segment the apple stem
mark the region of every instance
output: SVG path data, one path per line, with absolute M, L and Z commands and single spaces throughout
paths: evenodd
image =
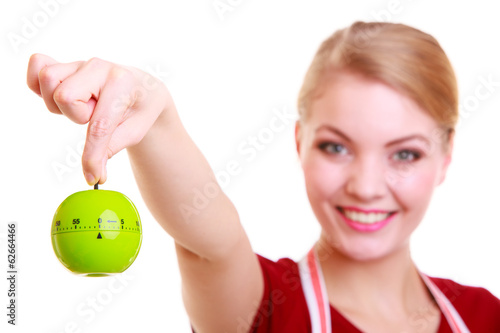
M 94 186 L 94 189 L 97 190 L 98 188 L 98 184 L 97 182 Z

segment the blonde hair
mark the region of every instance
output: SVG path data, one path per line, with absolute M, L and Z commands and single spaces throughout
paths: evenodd
M 448 58 L 435 38 L 421 31 L 403 24 L 375 22 L 355 22 L 351 26 L 337 31 L 321 44 L 307 72 L 298 97 L 298 108 L 300 121 L 304 121 L 308 118 L 312 101 L 321 94 L 325 82 L 340 70 L 345 70 L 360 74 L 372 79 L 379 80 L 399 91 L 413 100 L 423 109 L 430 114 L 443 129 L 449 134 L 453 132 L 458 120 L 458 92 L 456 79 L 454 71 Z

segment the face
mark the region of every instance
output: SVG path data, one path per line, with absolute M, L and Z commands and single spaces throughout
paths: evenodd
M 437 123 L 413 101 L 386 85 L 354 74 L 340 73 L 327 83 L 323 93 L 312 102 L 307 120 L 303 123 L 297 123 L 296 132 L 297 149 L 304 173 L 307 192 L 313 210 L 322 227 L 321 240 L 341 253 L 356 260 L 369 260 L 379 258 L 401 249 L 409 247 L 409 237 L 423 218 L 434 190 L 444 179 L 448 164 L 451 160 L 451 140 L 447 152 L 443 147 L 443 143 L 438 140 L 440 130 Z

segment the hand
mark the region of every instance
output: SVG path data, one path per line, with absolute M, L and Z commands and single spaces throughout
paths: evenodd
M 169 107 L 173 107 L 173 102 L 168 91 L 162 82 L 148 74 L 135 68 L 122 66 L 96 58 L 70 63 L 60 63 L 49 57 L 41 54 L 33 54 L 29 60 L 27 78 L 28 87 L 42 97 L 47 107 L 51 112 L 64 115 L 78 124 L 88 124 L 86 140 L 82 158 L 83 171 L 88 184 L 104 183 L 107 177 L 106 170 L 107 160 L 122 149 L 139 143 L 143 138 L 161 113 Z

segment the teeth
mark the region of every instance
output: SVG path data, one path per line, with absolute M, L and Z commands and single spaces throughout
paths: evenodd
M 369 213 L 367 214 L 355 211 L 345 210 L 343 210 L 344 215 L 351 220 L 362 223 L 367 224 L 372 224 L 386 219 L 390 214 L 391 213 Z

